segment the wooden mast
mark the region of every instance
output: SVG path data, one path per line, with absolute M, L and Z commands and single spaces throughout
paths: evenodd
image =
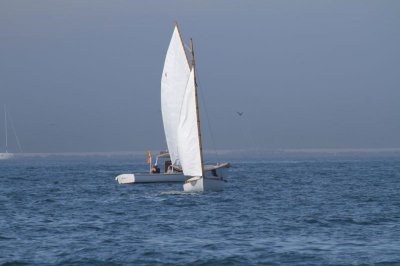
M 203 156 L 202 139 L 200 123 L 199 105 L 198 102 L 198 90 L 197 85 L 196 72 L 194 54 L 194 50 L 192 38 L 190 38 L 190 46 L 192 58 L 192 68 L 194 76 L 194 80 L 195 86 L 194 85 L 195 91 L 195 101 L 197 120 L 198 135 L 199 141 L 200 153 L 200 157 L 202 172 L 202 176 L 204 176 L 204 171 Z

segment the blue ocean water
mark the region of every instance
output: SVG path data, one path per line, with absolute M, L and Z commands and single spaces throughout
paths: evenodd
M 217 193 L 184 194 L 181 184 L 118 185 L 113 178 L 123 172 L 146 170 L 146 164 L 125 159 L 32 159 L 0 161 L 0 265 L 231 265 L 400 265 L 400 159 L 301 160 L 239 161 L 233 162 L 225 191 Z

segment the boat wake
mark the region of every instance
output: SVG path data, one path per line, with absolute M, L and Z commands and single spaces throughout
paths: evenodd
M 183 191 L 164 191 L 159 193 L 161 194 L 159 195 L 185 195 L 190 194 Z

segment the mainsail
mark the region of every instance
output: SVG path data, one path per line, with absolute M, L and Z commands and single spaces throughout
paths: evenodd
M 199 135 L 199 130 L 197 120 L 195 86 L 195 71 L 193 67 L 188 80 L 183 99 L 178 128 L 178 148 L 180 161 L 184 175 L 189 176 L 202 176 L 202 162 Z
M 163 120 L 164 130 L 172 164 L 178 164 L 180 159 L 178 152 L 177 132 L 179 121 L 179 116 L 182 105 L 182 101 L 186 86 L 187 85 L 190 73 L 190 68 L 185 51 L 177 25 L 176 25 L 169 45 L 165 60 L 161 81 L 161 107 Z

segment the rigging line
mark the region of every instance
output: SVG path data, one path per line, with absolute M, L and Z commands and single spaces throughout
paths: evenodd
M 21 147 L 19 139 L 16 133 L 16 130 L 15 129 L 13 120 L 10 114 L 8 112 L 8 119 L 10 123 L 11 127 L 15 137 L 17 144 L 18 147 L 20 152 L 24 152 L 22 150 L 22 147 Z
M 216 148 L 216 146 L 212 129 L 207 109 L 205 102 L 205 99 L 202 91 L 201 86 L 199 82 L 199 77 L 198 73 L 197 68 L 195 68 L 195 72 L 196 72 L 198 86 L 201 96 L 201 101 L 204 107 L 205 112 L 206 116 L 207 124 L 209 129 L 212 142 L 213 148 L 217 158 L 217 161 L 220 162 L 220 157 Z
M 188 52 L 191 52 L 191 48 L 185 43 L 183 41 L 184 48 L 186 48 Z M 185 52 L 186 52 L 186 51 L 185 50 Z

